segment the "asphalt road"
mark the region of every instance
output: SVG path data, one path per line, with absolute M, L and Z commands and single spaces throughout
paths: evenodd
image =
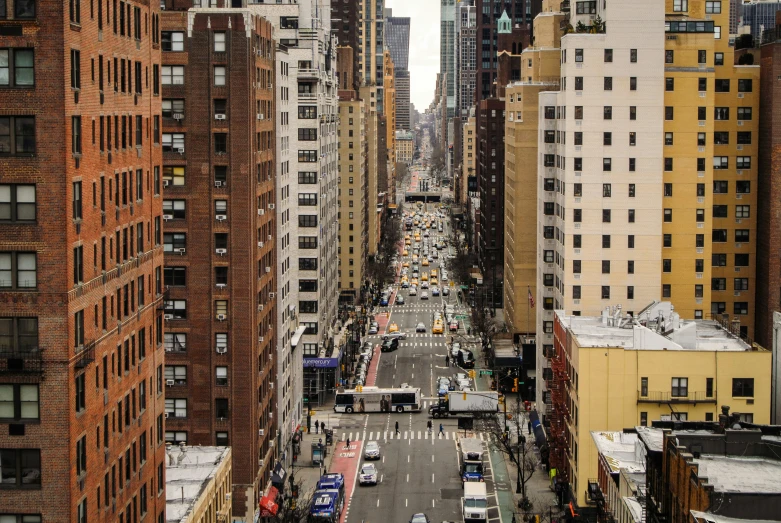
M 381 308 L 379 313 L 390 312 L 389 324 L 396 323 L 400 331 L 408 334 L 407 339 L 400 342 L 399 350 L 391 353 L 378 353 L 379 357 L 376 385 L 380 387 L 397 387 L 404 383 L 421 388 L 425 408 L 419 413 L 378 413 L 351 417 L 348 423 L 344 416 L 335 437 L 343 442 L 348 438 L 359 445 L 350 445 L 358 452 L 370 441 L 378 441 L 383 458 L 377 464 L 379 481 L 377 486 L 355 486 L 343 521 L 351 523 L 406 523 L 414 513 L 425 512 L 432 523 L 447 521 L 463 521 L 461 510 L 462 483 L 459 476 L 457 454 L 457 422 L 454 418 L 433 420 L 433 434 L 429 435 L 427 429 L 428 407 L 436 398 L 435 382 L 439 376 L 451 376 L 460 369 L 445 366 L 445 356 L 451 335 L 447 331 L 441 335 L 431 335 L 433 311 L 442 311 L 444 303 L 458 303 L 454 291 L 447 297 L 433 297 L 421 301 L 420 295 L 410 297 L 408 290 L 399 288 L 395 286 L 405 299 L 405 304 Z M 421 267 L 421 271 L 441 270 L 445 251 L 441 251 L 440 258 L 427 267 Z M 489 509 L 489 523 L 501 523 L 496 507 Z M 426 324 L 426 333 L 414 333 L 417 322 Z M 493 492 L 492 477 L 489 469 L 487 480 L 489 492 Z M 357 453 L 353 461 L 358 467 L 365 461 Z M 433 233 L 431 243 L 437 235 L 448 236 L 446 230 L 441 233 Z M 379 342 L 381 335 L 367 338 Z M 443 433 L 439 434 L 439 423 L 443 426 Z M 465 309 L 458 305 L 456 313 Z M 399 435 L 394 432 L 399 423 Z M 428 211 L 435 207 L 428 203 Z

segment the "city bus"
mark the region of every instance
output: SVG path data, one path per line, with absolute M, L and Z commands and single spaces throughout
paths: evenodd
M 380 412 L 419 412 L 421 408 L 421 389 L 412 387 L 402 388 L 359 387 L 355 389 L 338 390 L 336 394 L 334 412 L 357 413 Z

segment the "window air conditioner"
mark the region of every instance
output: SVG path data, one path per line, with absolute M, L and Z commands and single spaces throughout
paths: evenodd
M 258 465 L 259 467 L 263 467 L 264 465 L 264 459 L 259 459 L 258 461 Z
M 267 238 L 269 242 L 270 241 L 272 240 L 272 236 L 270 233 Z
M 265 214 L 265 210 L 263 209 L 258 209 L 258 215 L 261 216 Z
M 172 116 L 174 120 L 181 120 L 184 118 L 184 114 L 180 113 L 174 113 Z
M 215 114 L 215 120 L 226 120 L 226 115 L 224 114 Z
M 262 113 L 257 113 L 256 117 L 258 121 L 259 120 L 263 120 L 264 118 L 264 114 Z
M 216 317 L 217 320 L 220 321 L 225 321 L 226 317 L 226 315 L 224 314 L 218 314 Z
M 261 248 L 264 246 L 264 242 L 260 241 L 258 243 L 257 241 L 257 245 L 260 249 Z
M 268 273 L 272 272 L 271 271 L 271 267 L 270 266 L 266 266 L 265 268 L 265 272 Z
M 176 151 L 180 154 L 184 154 L 185 150 L 183 147 L 180 147 L 179 149 L 178 147 Z
M 264 429 L 259 429 L 258 434 L 260 436 L 264 436 L 265 432 Z
M 268 206 L 269 209 L 271 210 L 275 209 L 275 205 L 274 203 L 270 203 Z
M 258 339 L 258 342 L 261 343 L 264 341 L 264 337 L 262 336 L 261 335 Z
M 259 312 L 263 310 L 264 309 L 264 305 L 263 304 L 259 304 L 257 308 L 257 309 Z
M 219 214 L 221 215 L 216 215 L 216 220 L 219 221 L 224 221 L 228 218 L 226 217 L 228 216 L 224 215 Z
M 165 320 L 172 320 L 173 318 L 173 314 L 165 314 L 164 317 Z
M 217 248 L 216 251 L 216 253 L 220 255 L 224 255 L 227 253 L 227 249 L 221 248 Z
M 223 347 L 220 346 L 216 347 L 216 352 L 219 354 L 223 354 L 227 353 L 227 347 Z
M 187 253 L 186 252 L 186 248 L 177 248 L 176 251 L 177 252 L 181 254 Z
M 228 285 L 223 283 L 219 283 L 215 285 L 219 289 L 225 289 L 227 286 Z
M 166 385 L 169 386 L 173 386 L 174 384 L 174 380 L 172 379 L 167 379 L 166 381 Z
M 221 181 L 215 181 L 215 187 L 221 187 L 223 186 L 223 182 Z
M 173 215 L 168 214 L 164 214 L 163 217 L 164 221 L 167 221 L 173 219 Z
M 269 293 L 269 298 L 272 299 L 274 299 L 275 295 L 274 291 Z
M 169 414 L 167 411 L 165 414 L 165 415 L 166 420 L 169 416 Z

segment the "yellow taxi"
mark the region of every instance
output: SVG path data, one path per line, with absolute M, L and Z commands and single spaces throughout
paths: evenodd
M 408 263 L 410 262 L 404 261 L 402 265 L 405 268 L 409 268 L 410 264 Z
M 395 323 L 391 323 L 388 328 L 388 333 L 398 332 L 399 329 L 397 324 Z
M 403 237 L 407 240 L 409 240 L 411 236 L 410 234 L 407 234 Z
M 438 274 L 438 273 L 437 269 L 433 269 L 432 268 L 431 273 L 432 278 L 436 278 Z
M 411 244 L 411 240 L 409 239 L 405 239 L 405 244 L 406 246 L 410 246 Z
M 429 266 L 429 263 L 427 258 L 423 258 L 421 263 L 423 267 L 424 266 Z
M 409 251 L 406 249 L 405 248 L 402 252 L 402 256 L 409 256 Z
M 416 235 L 415 238 L 415 242 L 419 242 L 421 241 L 421 237 L 420 235 Z
M 417 254 L 413 254 L 412 256 L 412 260 L 415 261 L 419 260 L 418 259 L 418 255 Z
M 418 279 L 416 278 L 414 278 L 410 281 L 410 285 L 415 286 L 419 285 L 418 284 Z
M 438 321 L 433 324 L 432 331 L 433 334 L 441 334 L 444 332 L 444 328 L 442 323 Z
M 421 281 L 428 281 L 428 274 L 427 272 L 423 272 L 421 275 Z

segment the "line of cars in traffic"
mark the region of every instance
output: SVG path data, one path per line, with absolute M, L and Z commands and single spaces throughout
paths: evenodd
M 373 343 L 366 341 L 362 346 L 361 352 L 358 359 L 358 366 L 356 370 L 353 386 L 366 384 L 366 379 L 371 362 L 374 356 L 375 347 Z

